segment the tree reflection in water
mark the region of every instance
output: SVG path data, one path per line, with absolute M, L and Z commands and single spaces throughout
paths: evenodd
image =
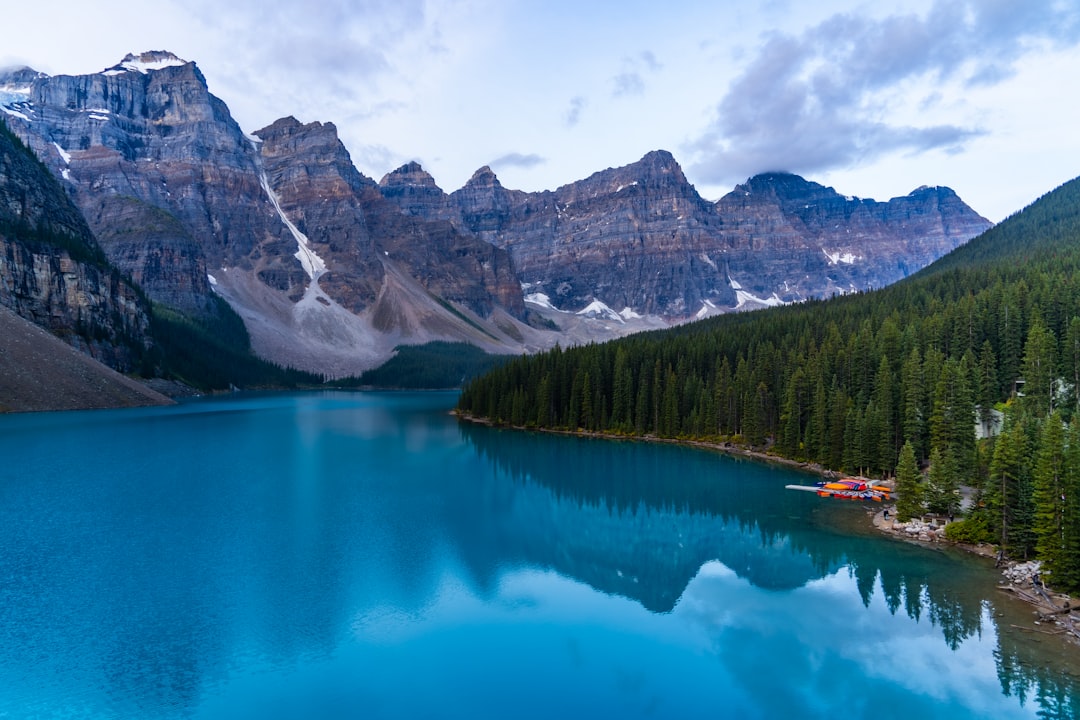
M 557 503 L 589 512 L 545 511 L 552 526 L 544 532 L 550 543 L 520 541 L 519 551 L 529 553 L 528 561 L 548 566 L 604 592 L 626 595 L 657 613 L 670 612 L 702 565 L 715 559 L 758 588 L 780 591 L 796 589 L 845 569 L 854 578 L 864 606 L 869 607 L 875 588 L 881 586 L 887 610 L 939 628 L 946 645 L 954 651 L 966 640 L 992 630 L 997 633 L 996 667 L 1004 695 L 1038 701 L 1041 717 L 1080 717 L 1075 670 L 1075 650 L 1058 637 L 1041 643 L 994 620 L 1002 616 L 1021 622 L 1028 611 L 994 590 L 995 574 L 977 559 L 918 547 L 870 534 L 852 534 L 852 517 L 858 507 L 782 490 L 796 471 L 698 449 L 628 441 L 614 441 L 504 430 L 461 423 L 463 437 L 516 484 L 535 484 L 548 490 Z M 1060 653 L 1044 646 L 1061 643 Z M 632 572 L 615 573 L 614 568 L 632 568 Z M 519 523 L 514 533 L 529 534 Z M 512 539 L 503 549 L 513 553 Z

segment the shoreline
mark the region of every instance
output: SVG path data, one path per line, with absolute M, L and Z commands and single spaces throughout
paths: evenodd
M 1034 608 L 1033 625 L 1041 626 L 1048 623 L 1059 629 L 1051 631 L 1038 627 L 1012 626 L 1019 631 L 1062 636 L 1073 648 L 1080 648 L 1080 606 L 1069 596 L 1032 581 L 1038 570 L 1037 564 L 1005 560 L 1002 569 L 1002 580 L 997 586 L 999 591 L 1007 592 L 1014 598 Z M 729 442 L 714 442 L 650 436 L 634 436 L 591 431 L 575 431 L 505 425 L 498 425 L 485 418 L 479 418 L 452 410 L 452 414 L 462 421 L 518 431 L 529 431 L 560 435 L 615 440 L 672 444 L 711 450 L 729 455 L 782 466 L 815 474 L 826 478 L 839 476 L 838 472 L 824 468 L 818 464 L 792 460 L 760 451 L 751 450 Z M 889 504 L 871 513 L 871 525 L 881 534 L 893 539 L 928 547 L 945 544 L 986 559 L 996 559 L 998 555 L 997 547 L 989 544 L 972 545 L 950 541 L 944 537 L 944 526 L 918 521 L 899 524 L 895 518 L 895 504 Z M 887 520 L 884 515 L 886 510 L 891 514 Z M 1074 617 L 1074 606 L 1078 614 Z

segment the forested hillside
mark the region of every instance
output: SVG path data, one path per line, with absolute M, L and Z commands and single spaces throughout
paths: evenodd
M 880 291 L 752 313 L 724 316 L 671 330 L 517 359 L 468 384 L 460 397 L 459 411 L 510 425 L 732 442 L 847 472 L 878 476 L 896 475 L 903 499 L 900 514 L 956 511 L 958 484 L 977 487 L 976 510 L 953 530 L 968 538 L 1000 542 L 1013 555 L 1042 557 L 1059 587 L 1080 588 L 1080 443 L 1080 265 L 1080 180 L 1073 180 L 908 280 Z M 977 442 L 976 421 L 994 425 L 994 409 L 1004 412 L 1004 427 L 996 438 Z

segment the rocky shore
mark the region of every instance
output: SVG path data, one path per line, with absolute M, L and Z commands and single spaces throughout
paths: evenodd
M 999 589 L 1034 607 L 1031 627 L 1012 626 L 1019 631 L 1061 636 L 1080 646 L 1080 608 L 1070 596 L 1056 592 L 1043 583 L 1040 561 L 1018 561 L 1003 559 L 995 546 L 987 544 L 970 545 L 952 542 L 946 539 L 944 530 L 949 520 L 930 517 L 918 518 L 905 522 L 896 521 L 894 506 L 889 506 L 873 514 L 873 525 L 881 531 L 898 538 L 923 544 L 945 543 L 984 557 L 995 559 L 995 566 L 1001 568 L 1002 580 L 998 585 Z

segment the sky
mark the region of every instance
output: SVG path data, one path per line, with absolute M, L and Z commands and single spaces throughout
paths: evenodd
M 333 122 L 359 170 L 375 180 L 408 161 L 418 161 L 447 193 L 459 188 L 483 165 L 491 166 L 505 187 L 530 191 L 554 189 L 606 168 L 630 164 L 655 148 L 671 151 L 703 198 L 714 201 L 757 172 L 790 171 L 847 195 L 886 200 L 925 185 L 948 185 L 980 213 L 996 223 L 1080 173 L 1080 92 L 1080 0 L 898 0 L 888 3 L 841 0 L 671 0 L 588 0 L 245 0 L 164 0 L 130 7 L 97 0 L 35 0 L 4 9 L 6 29 L 0 48 L 0 67 L 27 65 L 50 75 L 95 73 L 116 64 L 129 52 L 168 50 L 199 65 L 213 94 L 225 101 L 244 131 L 252 132 L 290 114 L 303 122 Z

